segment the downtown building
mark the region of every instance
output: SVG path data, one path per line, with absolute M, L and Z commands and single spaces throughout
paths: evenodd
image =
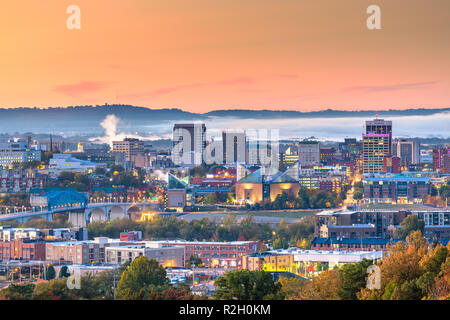
M 113 141 L 113 145 L 112 152 L 115 153 L 124 153 L 126 156 L 126 161 L 133 161 L 132 158 L 138 155 L 140 155 L 144 154 L 144 141 L 138 140 L 140 139 L 130 138 L 126 138 L 122 141 Z
M 438 147 L 434 149 L 433 148 L 432 154 L 433 164 L 433 168 L 434 170 L 438 170 L 444 173 L 450 173 L 450 147 Z
M 318 141 L 315 141 L 306 140 L 299 142 L 298 149 L 298 155 L 299 161 L 301 166 L 311 166 L 318 165 L 320 162 L 320 145 Z
M 25 163 L 35 161 L 41 161 L 41 150 L 38 149 L 39 145 L 35 148 L 29 147 L 26 142 L 19 139 L 11 139 L 5 142 L 0 142 L 0 167 L 7 168 L 11 168 L 15 164 Z
M 408 175 L 400 174 L 394 174 L 392 175 L 375 175 L 366 177 L 363 182 L 364 188 L 364 203 L 400 203 L 404 204 L 417 203 L 421 203 L 424 196 L 431 194 L 431 185 L 429 177 L 412 177 Z
M 386 121 L 382 119 L 377 119 L 370 121 L 366 121 L 366 133 L 362 134 L 362 151 L 363 173 L 366 174 L 379 173 L 383 172 L 384 158 L 392 154 L 392 121 Z
M 420 143 L 412 140 L 406 139 L 395 139 L 393 142 L 393 147 L 392 156 L 400 158 L 401 162 L 401 166 L 408 168 L 409 165 L 414 164 L 420 164 Z
M 195 166 L 202 165 L 204 161 L 204 154 L 206 147 L 206 128 L 205 124 L 193 124 L 175 124 L 173 130 L 173 137 L 172 160 L 175 165 L 191 167 Z
M 45 187 L 48 181 L 48 174 L 41 174 L 38 170 L 30 169 L 0 169 L 0 193 L 15 193 L 23 191 L 29 192 L 32 189 Z

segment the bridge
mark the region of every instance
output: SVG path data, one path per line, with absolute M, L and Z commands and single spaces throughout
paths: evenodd
M 44 218 L 52 222 L 53 214 L 58 213 L 69 213 L 69 221 L 73 226 L 80 227 L 86 227 L 90 222 L 99 221 L 104 221 L 126 218 L 134 220 L 140 220 L 141 212 L 146 211 L 152 211 L 159 212 L 161 207 L 160 203 L 141 201 L 143 202 L 119 202 L 97 203 L 88 203 L 87 205 L 81 204 L 77 205 L 69 204 L 55 206 L 50 209 L 41 207 L 36 207 L 31 210 L 4 214 L 0 215 L 0 221 L 8 221 L 15 220 L 22 224 L 32 218 Z

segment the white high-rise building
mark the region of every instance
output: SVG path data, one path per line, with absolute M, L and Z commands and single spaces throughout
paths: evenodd
M 298 158 L 301 166 L 309 166 L 316 165 L 320 163 L 320 145 L 318 141 L 314 141 L 304 140 L 304 141 L 300 142 L 298 148 Z

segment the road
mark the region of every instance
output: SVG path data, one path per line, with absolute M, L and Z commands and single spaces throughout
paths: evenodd
M 213 213 L 215 214 L 207 213 L 189 213 L 178 217 L 177 219 L 183 219 L 188 221 L 197 220 L 204 218 L 207 218 L 215 222 L 221 222 L 222 218 L 227 218 L 228 216 L 227 214 Z M 253 221 L 257 223 L 261 223 L 278 224 L 284 219 L 287 224 L 291 224 L 300 221 L 300 218 L 289 218 L 277 217 L 257 216 L 253 216 Z M 246 218 L 248 216 L 243 214 L 244 215 L 236 215 L 234 218 L 239 221 Z
M 355 190 L 354 186 L 357 182 L 361 181 L 361 175 L 357 174 L 353 180 L 351 189 L 347 192 L 346 198 L 343 203 L 345 207 L 347 207 L 351 205 L 357 204 L 357 202 L 353 197 Z

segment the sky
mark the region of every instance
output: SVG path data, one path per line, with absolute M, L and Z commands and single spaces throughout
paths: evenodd
M 180 108 L 187 111 L 200 112 L 221 109 L 264 109 L 310 111 L 328 109 L 354 110 L 450 107 L 450 1 L 444 0 L 166 0 L 29 0 L 25 1 L 2 1 L 0 5 L 0 107 L 47 107 L 120 103 L 155 108 Z M 70 30 L 66 27 L 67 7 L 74 4 L 81 8 L 81 30 Z M 368 30 L 366 8 L 373 3 L 381 8 L 381 30 Z

